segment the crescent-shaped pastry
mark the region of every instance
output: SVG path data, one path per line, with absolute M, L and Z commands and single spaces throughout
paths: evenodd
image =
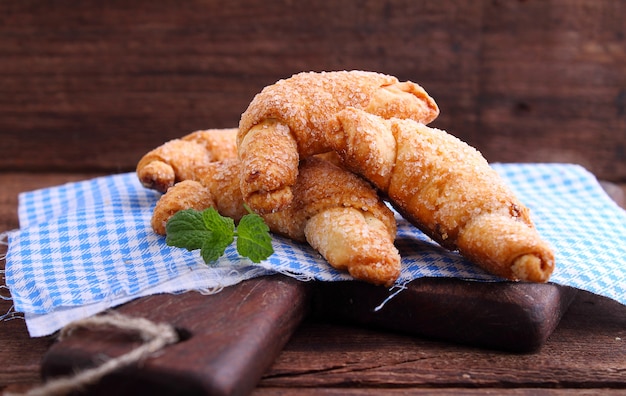
M 346 107 L 353 107 L 386 118 L 394 117 L 428 123 L 437 117 L 439 110 L 435 102 L 421 86 L 409 81 L 401 82 L 395 77 L 373 72 L 355 71 L 339 71 L 318 73 L 311 72 L 298 74 L 266 87 L 256 95 L 241 117 L 237 142 L 239 155 L 242 162 L 241 188 L 245 201 L 258 213 L 267 213 L 280 209 L 289 204 L 292 198 L 291 188 L 297 178 L 299 159 L 331 151 L 337 140 L 342 138 L 341 126 L 335 115 Z
M 293 200 L 281 210 L 262 215 L 271 231 L 301 242 L 307 242 L 314 248 L 335 268 L 347 271 L 355 278 L 375 284 L 391 286 L 400 275 L 400 256 L 394 245 L 396 225 L 393 213 L 379 197 L 376 190 L 367 182 L 358 176 L 341 168 L 322 158 L 312 157 L 301 161 L 299 167 L 299 174 L 293 186 Z M 233 218 L 236 222 L 247 213 L 240 188 L 241 162 L 235 157 L 228 158 L 228 149 L 221 154 L 214 153 L 219 147 L 206 144 L 205 138 L 215 142 L 215 135 L 224 136 L 227 144 L 230 135 L 234 143 L 234 135 L 216 130 L 197 134 L 186 140 L 198 146 L 192 152 L 208 151 L 205 158 L 217 158 L 219 154 L 222 160 L 207 161 L 197 166 L 185 156 L 185 152 L 176 152 L 181 148 L 180 141 L 176 140 L 168 142 L 147 154 L 148 159 L 142 159 L 142 174 L 150 180 L 156 179 L 155 175 L 150 175 L 151 160 L 163 163 L 162 158 L 168 158 L 167 164 L 174 173 L 173 180 L 179 180 L 159 200 L 154 210 L 151 223 L 155 232 L 164 235 L 166 222 L 178 211 L 189 208 L 200 210 L 213 206 L 220 214 Z
M 338 115 L 344 133 L 343 146 L 336 147 L 347 168 L 365 177 L 386 194 L 395 208 L 408 220 L 446 248 L 455 250 L 489 272 L 509 279 L 539 282 L 547 282 L 554 268 L 554 255 L 547 243 L 543 241 L 530 219 L 528 208 L 524 206 L 478 151 L 450 134 L 414 121 L 394 118 L 387 120 L 355 108 L 347 108 Z

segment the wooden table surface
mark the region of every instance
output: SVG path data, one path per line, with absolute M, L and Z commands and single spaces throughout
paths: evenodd
M 601 391 L 605 394 L 626 394 L 626 307 L 611 300 L 580 291 L 558 326 L 546 343 L 537 352 L 520 354 L 483 349 L 385 331 L 337 323 L 331 323 L 309 318 L 299 328 L 275 361 L 267 370 L 253 393 L 257 395 L 284 394 L 378 394 L 383 390 L 388 394 L 419 393 L 480 394 L 485 393 L 519 395 L 526 394 L 564 394 Z M 29 338 L 23 319 L 0 321 L 0 362 L 0 391 L 24 391 L 40 383 L 40 367 L 42 356 L 55 341 L 55 337 Z M 7 173 L 0 176 L 0 228 L 0 232 L 17 228 L 17 192 L 90 178 L 94 174 L 45 174 Z M 623 202 L 624 187 L 611 186 L 612 194 Z M 0 313 L 10 311 L 11 301 L 2 299 L 0 303 Z M 2 296 L 8 296 L 7 290 L 2 288 Z

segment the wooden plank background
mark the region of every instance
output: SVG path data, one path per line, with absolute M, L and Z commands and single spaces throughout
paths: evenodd
M 0 171 L 59 172 L 118 172 L 132 170 L 142 154 L 167 140 L 201 128 L 237 126 L 240 115 L 256 92 L 277 80 L 305 70 L 365 69 L 383 72 L 421 83 L 439 103 L 442 113 L 433 125 L 443 128 L 478 147 L 490 161 L 578 162 L 605 180 L 626 183 L 626 2 L 610 0 L 495 0 L 467 1 L 364 0 L 348 2 L 303 2 L 294 0 L 176 1 L 21 0 L 0 2 Z

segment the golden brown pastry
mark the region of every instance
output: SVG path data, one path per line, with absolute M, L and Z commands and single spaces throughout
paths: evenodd
M 360 71 L 343 71 L 320 73 L 300 73 L 265 88 L 255 97 L 241 117 L 237 142 L 238 150 L 242 165 L 241 188 L 245 201 L 257 212 L 266 213 L 286 207 L 292 199 L 291 187 L 297 178 L 299 159 L 331 151 L 337 139 L 341 139 L 341 127 L 336 117 L 337 113 L 347 107 L 354 107 L 385 118 L 405 118 L 427 123 L 436 118 L 439 112 L 436 102 L 417 84 L 410 82 L 399 82 L 395 77 L 377 73 Z
M 321 158 L 312 157 L 301 161 L 299 175 L 293 187 L 293 201 L 282 210 L 262 215 L 272 231 L 298 241 L 307 242 L 321 254 L 335 268 L 348 271 L 354 278 L 375 284 L 392 285 L 400 274 L 400 256 L 394 245 L 396 226 L 394 215 L 368 183 L 361 178 Z M 156 233 L 165 234 L 166 221 L 177 211 L 188 208 L 201 210 L 214 206 L 219 213 L 237 221 L 247 213 L 240 188 L 240 161 L 236 158 L 224 158 L 218 161 L 206 162 L 192 170 L 186 169 L 192 162 L 180 157 L 183 153 L 174 153 L 180 146 L 178 141 L 170 141 L 146 155 L 160 162 L 164 152 L 168 153 L 169 165 L 174 171 L 174 181 L 190 177 L 175 184 L 159 199 L 153 213 L 152 226 Z M 151 169 L 149 160 L 141 160 L 143 175 L 150 180 L 157 179 L 146 173 L 146 169 Z M 207 148 L 200 137 L 194 144 Z M 215 153 L 209 153 L 205 157 L 216 157 Z M 207 150 L 220 150 L 217 146 Z
M 153 229 L 157 234 L 165 235 L 165 226 L 170 217 L 180 210 L 187 209 L 203 210 L 210 207 L 214 208 L 221 214 L 239 221 L 241 217 L 248 213 L 244 206 L 239 184 L 240 161 L 236 158 L 228 158 L 208 164 L 195 170 L 193 178 L 180 181 L 169 188 L 165 194 L 161 196 L 154 210 L 151 223 Z
M 194 132 L 179 139 L 174 139 L 144 155 L 137 165 L 136 172 L 140 181 L 145 187 L 164 192 L 178 181 L 194 179 L 194 174 L 198 168 L 208 165 L 212 162 L 237 156 L 235 140 L 237 128 L 229 129 L 216 129 Z
M 394 245 L 396 230 L 396 222 L 393 214 L 370 185 L 358 176 L 320 158 L 310 157 L 301 161 L 299 169 L 299 175 L 293 187 L 293 201 L 282 210 L 262 215 L 271 230 L 297 240 L 306 241 L 321 254 L 335 268 L 348 271 L 354 278 L 377 284 L 389 286 L 394 283 L 400 273 L 400 256 Z
M 200 211 L 210 207 L 215 207 L 214 195 L 208 189 L 196 181 L 192 180 L 183 180 L 170 187 L 167 192 L 161 196 L 153 212 L 151 220 L 151 225 L 153 229 L 158 235 L 166 235 L 166 222 L 176 213 L 185 209 L 195 209 Z
M 450 134 L 414 121 L 394 118 L 387 120 L 355 108 L 347 108 L 338 114 L 344 136 L 336 148 L 346 167 L 362 175 L 387 195 L 394 206 L 404 217 L 446 248 L 458 251 L 463 255 L 489 272 L 509 279 L 539 282 L 546 282 L 554 269 L 554 255 L 547 243 L 543 241 L 531 221 L 528 210 L 516 197 L 478 151 Z

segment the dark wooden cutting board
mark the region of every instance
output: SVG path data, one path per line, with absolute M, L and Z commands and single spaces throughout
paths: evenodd
M 125 315 L 144 317 L 155 322 L 166 322 L 176 327 L 184 340 L 138 365 L 109 375 L 87 391 L 91 395 L 241 395 L 249 393 L 278 354 L 307 313 L 309 307 L 310 285 L 284 276 L 270 276 L 250 280 L 211 295 L 189 292 L 176 295 L 156 295 L 138 299 L 118 308 Z M 42 371 L 44 378 L 74 373 L 77 368 L 90 367 L 101 363 L 104 356 L 118 356 L 140 345 L 136 335 L 117 330 L 81 330 L 52 346 L 43 358 Z
M 299 282 L 281 275 L 248 280 L 211 296 L 192 292 L 175 295 L 157 295 L 139 299 L 118 308 L 120 312 L 174 325 L 183 336 L 184 340 L 140 364 L 107 376 L 96 386 L 89 389 L 90 394 L 106 394 L 127 395 L 143 392 L 147 394 L 196 394 L 229 395 L 247 394 L 251 391 L 305 316 L 309 314 L 318 320 L 340 320 L 354 325 L 373 327 L 484 347 L 520 352 L 528 352 L 539 348 L 551 334 L 574 296 L 576 290 L 551 284 L 499 283 L 472 282 L 445 278 L 426 278 L 416 280 L 376 310 L 391 295 L 389 290 L 359 282 Z M 44 378 L 70 374 L 78 368 L 90 367 L 102 361 L 103 356 L 117 356 L 139 345 L 135 336 L 121 331 L 83 330 L 53 345 L 43 359 L 42 370 Z
M 397 331 L 410 334 L 475 346 L 514 352 L 531 352 L 541 347 L 556 327 L 576 294 L 576 289 L 559 285 L 509 282 L 478 282 L 449 278 L 422 278 L 413 281 L 391 298 L 389 291 L 361 282 L 320 282 L 315 284 L 312 314 L 326 319 Z

